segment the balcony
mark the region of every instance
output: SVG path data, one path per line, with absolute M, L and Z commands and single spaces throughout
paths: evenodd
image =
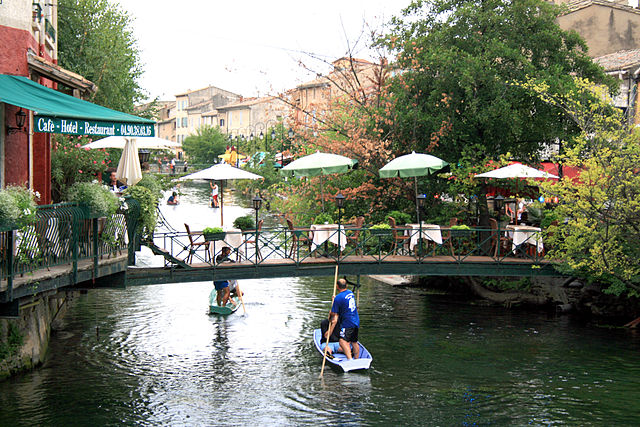
M 51 39 L 54 43 L 56 40 L 56 31 L 54 27 L 49 20 L 50 19 L 45 18 L 45 32 Z

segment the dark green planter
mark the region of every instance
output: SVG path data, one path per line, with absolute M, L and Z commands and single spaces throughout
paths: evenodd
M 217 241 L 224 240 L 225 236 L 226 236 L 226 232 L 219 232 L 215 233 L 205 233 L 203 234 L 205 239 L 205 241 Z

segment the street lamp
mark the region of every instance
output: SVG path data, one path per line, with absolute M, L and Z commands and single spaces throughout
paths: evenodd
M 6 128 L 7 130 L 7 134 L 13 134 L 11 133 L 21 132 L 25 122 L 26 117 L 26 113 L 20 107 L 20 110 L 16 112 L 15 116 L 16 120 L 16 127 L 7 126 Z
M 335 196 L 336 206 L 338 209 L 338 244 L 339 254 L 341 251 L 340 239 L 342 230 L 341 229 L 341 211 L 344 205 L 345 200 L 345 196 L 344 196 L 340 193 L 339 193 Z M 338 258 L 339 260 L 339 256 L 338 254 Z
M 260 195 L 256 195 L 252 200 L 252 204 L 253 208 L 255 211 L 255 224 L 256 230 L 255 228 L 256 233 L 255 238 L 255 247 L 256 265 L 258 261 L 258 242 L 259 238 L 258 231 L 258 213 L 260 209 L 262 204 L 262 199 L 258 196 Z

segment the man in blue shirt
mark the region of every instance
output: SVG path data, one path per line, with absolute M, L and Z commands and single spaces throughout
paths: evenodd
M 352 360 L 352 347 L 353 349 L 353 358 L 358 358 L 360 351 L 358 341 L 358 332 L 360 323 L 356 305 L 356 300 L 353 292 L 347 289 L 347 283 L 345 279 L 339 279 L 337 283 L 338 293 L 334 299 L 330 315 L 331 323 L 327 336 L 330 336 L 339 321 L 340 323 L 340 339 L 339 341 L 340 347 L 348 360 Z

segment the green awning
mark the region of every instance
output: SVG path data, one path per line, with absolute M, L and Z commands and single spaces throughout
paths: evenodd
M 0 74 L 0 101 L 33 111 L 34 115 L 34 132 L 59 133 L 82 135 L 111 136 L 154 136 L 154 121 L 110 109 L 67 95 L 39 84 L 23 76 L 4 75 Z

